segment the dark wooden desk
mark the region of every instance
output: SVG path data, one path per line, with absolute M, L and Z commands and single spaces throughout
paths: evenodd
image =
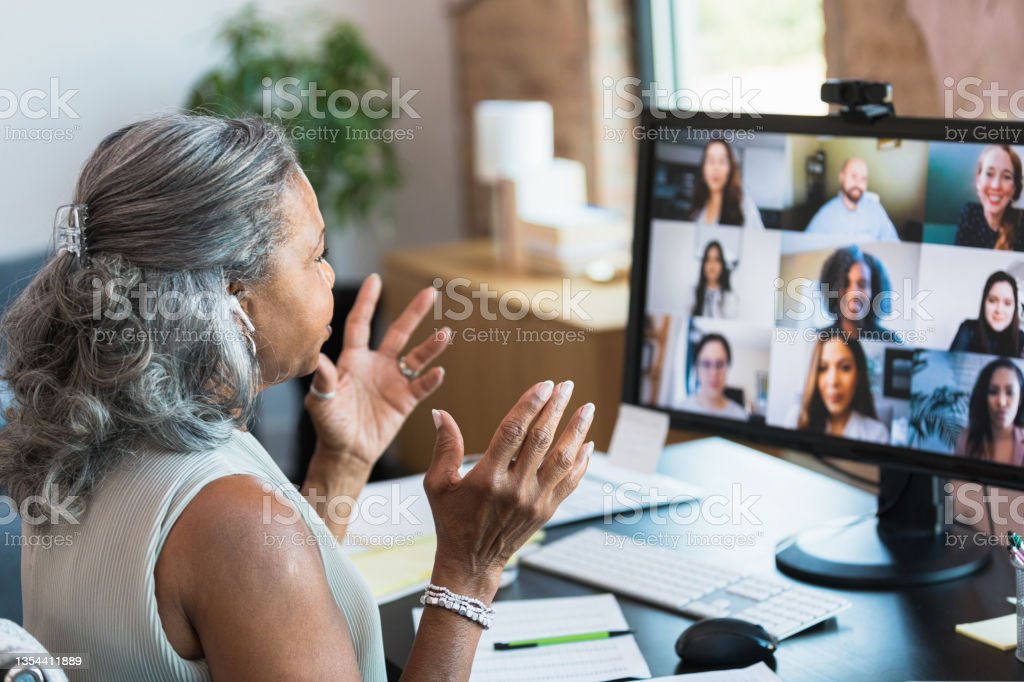
M 833 620 L 784 641 L 777 656 L 779 675 L 788 682 L 803 680 L 1024 680 L 1024 664 L 1017 663 L 1012 651 L 1002 652 L 954 633 L 955 624 L 1003 615 L 1013 611 L 1004 598 L 1013 593 L 1013 575 L 1001 549 L 985 571 L 967 579 L 933 586 L 884 592 L 836 591 L 853 602 L 853 607 Z M 647 514 L 630 522 L 612 522 L 607 529 L 625 534 L 642 533 L 655 537 L 664 532 L 680 538 L 679 547 L 702 559 L 727 562 L 750 569 L 775 571 L 773 553 L 776 542 L 794 531 L 833 517 L 870 512 L 876 506 L 874 497 L 858 489 L 722 439 L 715 438 L 669 446 L 663 455 L 658 469 L 701 486 L 706 494 L 704 509 L 713 498 L 726 505 L 711 507 L 717 513 L 750 496 L 761 496 L 747 505 L 748 518 L 716 525 L 701 519 L 685 525 L 658 522 L 659 514 Z M 673 649 L 675 640 L 690 620 L 619 596 L 620 604 L 654 676 L 683 673 Z M 516 583 L 498 593 L 499 600 L 592 594 L 596 590 L 523 567 Z M 410 609 L 418 604 L 412 597 L 381 608 L 387 660 L 401 666 L 410 650 L 413 634 Z M 753 548 L 687 547 L 689 543 L 740 536 L 754 538 Z M 549 530 L 549 539 L 557 538 L 596 521 Z

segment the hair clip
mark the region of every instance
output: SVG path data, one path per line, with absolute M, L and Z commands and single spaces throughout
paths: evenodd
M 87 217 L 87 208 L 85 204 L 69 204 L 58 207 L 54 223 L 54 241 L 57 254 L 68 252 L 79 258 L 84 250 L 84 242 L 83 231 Z

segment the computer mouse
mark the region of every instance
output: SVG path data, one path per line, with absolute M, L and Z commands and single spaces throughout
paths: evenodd
M 773 656 L 778 647 L 778 640 L 761 626 L 742 620 L 730 618 L 709 618 L 695 623 L 682 632 L 676 643 L 676 652 L 685 664 L 700 667 L 744 667 L 761 661 L 768 662 Z

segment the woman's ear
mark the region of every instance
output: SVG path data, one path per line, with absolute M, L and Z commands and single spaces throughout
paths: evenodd
M 228 283 L 229 304 L 233 311 L 239 318 L 249 332 L 252 333 L 255 329 L 249 314 L 247 297 L 248 291 L 243 287 L 237 283 Z

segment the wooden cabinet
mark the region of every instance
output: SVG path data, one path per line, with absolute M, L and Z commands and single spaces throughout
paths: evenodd
M 575 389 L 570 411 L 588 401 L 598 407 L 590 435 L 599 450 L 607 447 L 620 401 L 628 304 L 628 283 L 624 277 L 607 284 L 596 284 L 588 280 L 510 273 L 501 267 L 490 240 L 476 240 L 390 253 L 382 261 L 384 322 L 391 323 L 420 288 L 434 286 L 442 290 L 439 303 L 413 336 L 414 343 L 447 325 L 452 331 L 450 347 L 437 362 L 447 370 L 444 385 L 413 414 L 397 437 L 396 450 L 401 466 L 414 471 L 424 471 L 432 456 L 434 432 L 430 408 L 448 410 L 460 425 L 468 454 L 484 451 L 502 417 L 526 388 L 539 380 L 574 380 Z

